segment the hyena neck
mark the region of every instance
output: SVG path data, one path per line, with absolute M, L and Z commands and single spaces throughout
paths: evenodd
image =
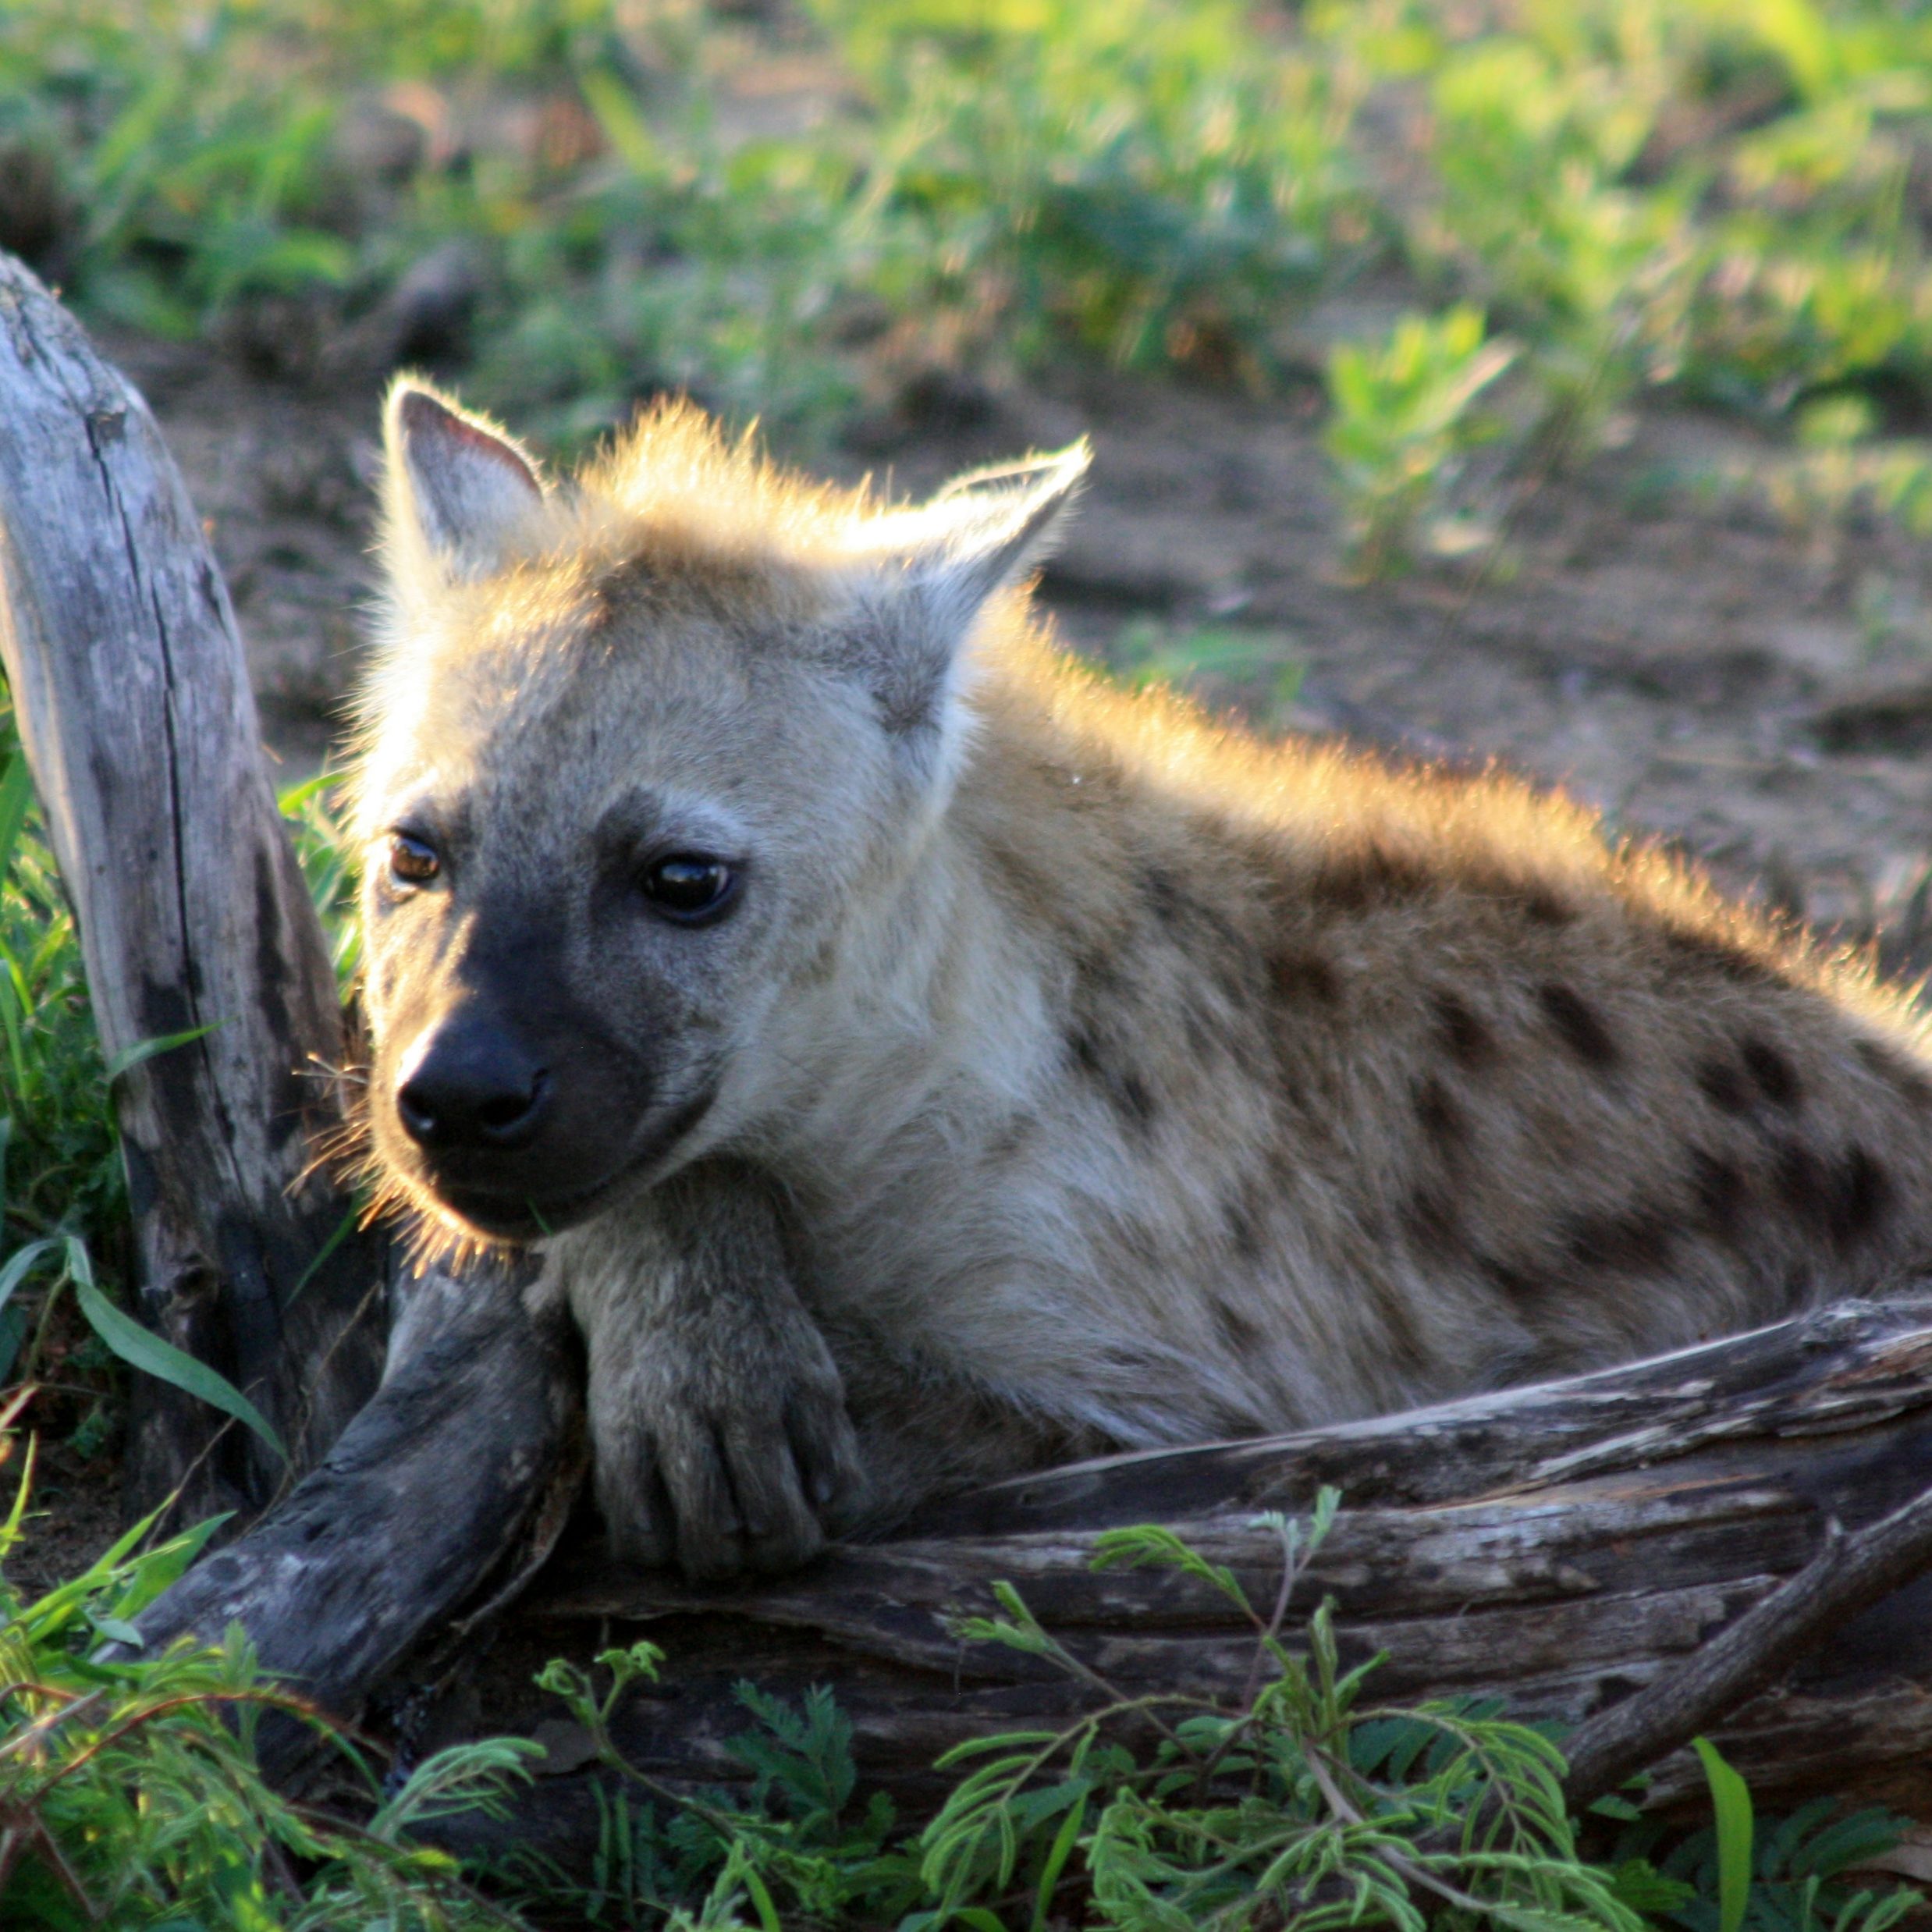
M 971 1141 L 1025 1110 L 1057 1075 L 1062 1043 L 1054 1013 L 1065 964 L 1052 931 L 1050 875 L 1068 828 L 1044 820 L 1031 798 L 1020 807 L 1025 850 L 1016 848 L 997 795 L 1038 758 L 1010 738 L 996 711 L 977 732 L 946 808 L 927 822 L 848 918 L 829 969 L 794 987 L 779 1019 L 776 1049 L 789 1067 L 788 1100 L 776 1136 L 780 1163 L 840 1187 L 908 1132 Z

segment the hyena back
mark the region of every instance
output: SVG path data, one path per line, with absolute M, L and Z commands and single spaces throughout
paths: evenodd
M 1768 928 L 1656 851 L 1609 846 L 1588 813 L 1505 778 L 1403 769 L 1329 745 L 1263 746 L 1160 694 L 1123 694 L 1052 651 L 1020 588 L 1078 482 L 1082 451 L 968 478 L 918 510 L 778 474 L 686 407 L 662 408 L 572 482 L 554 488 L 501 432 L 410 383 L 389 403 L 386 617 L 367 687 L 356 820 L 364 844 L 371 1158 L 388 1194 L 435 1238 L 534 1244 L 585 1334 L 598 1495 L 619 1554 L 711 1575 L 801 1561 L 830 1532 L 882 1525 L 941 1489 L 1085 1454 L 1314 1425 L 1658 1351 L 1884 1283 L 1932 1248 L 1932 1057 L 1914 1011 L 1859 964 Z

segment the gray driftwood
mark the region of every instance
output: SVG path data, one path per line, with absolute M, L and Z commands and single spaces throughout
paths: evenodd
M 553 1546 L 584 1472 L 578 1369 L 568 1334 L 530 1319 L 520 1295 L 525 1271 L 513 1266 L 475 1266 L 458 1274 L 432 1270 L 410 1281 L 382 1387 L 313 1471 L 246 1537 L 205 1557 L 140 1620 L 151 1644 L 191 1630 L 213 1641 L 233 1622 L 249 1631 L 264 1661 L 325 1709 L 349 1716 L 427 1631 L 446 1653 L 499 1603 L 512 1599 Z M 272 1769 L 289 1768 L 302 1757 L 301 1738 L 286 1725 L 264 1735 L 264 1756 Z
M 836 1550 L 799 1577 L 756 1590 L 703 1591 L 613 1572 L 592 1547 L 568 1551 L 519 1611 L 504 1682 L 546 1653 L 582 1656 L 594 1643 L 648 1633 L 670 1653 L 663 1696 L 641 1699 L 625 1719 L 623 1737 L 642 1767 L 671 1781 L 727 1778 L 740 1772 L 723 1746 L 748 1723 L 731 1686 L 747 1674 L 782 1690 L 829 1682 L 854 1718 L 862 1774 L 915 1808 L 937 1789 L 930 1765 L 946 1746 L 992 1729 L 1049 1723 L 1085 1706 L 1086 1689 L 1012 1650 L 960 1641 L 957 1614 L 992 1611 L 991 1583 L 1007 1579 L 1072 1653 L 1130 1695 L 1167 1690 L 1238 1698 L 1255 1657 L 1252 1628 L 1214 1589 L 1169 1572 L 1092 1568 L 1099 1534 L 1136 1522 L 1162 1521 L 1240 1576 L 1256 1606 L 1272 1606 L 1280 1572 L 1280 1546 L 1258 1513 L 1305 1511 L 1323 1483 L 1345 1496 L 1331 1539 L 1295 1593 L 1286 1628 L 1291 1637 L 1324 1595 L 1335 1598 L 1344 1660 L 1389 1653 L 1372 1682 L 1380 1698 L 1498 1695 L 1522 1715 L 1579 1724 L 1692 1667 L 1708 1642 L 1806 1566 L 1836 1520 L 1853 1534 L 1918 1496 L 1932 1467 L 1932 1299 L 1841 1306 L 1696 1351 L 1582 1379 L 1271 1440 L 1117 1458 L 961 1497 L 887 1543 Z M 1761 1793 L 1869 1792 L 1932 1809 L 1932 1579 L 1921 1578 L 1855 1617 L 1842 1603 L 1790 1678 L 1735 1709 L 1686 1706 L 1660 1736 L 1667 1749 L 1707 1728 Z M 547 1779 L 518 1826 L 567 1853 L 595 1817 L 588 1773 Z M 1660 1764 L 1660 1799 L 1699 1789 L 1702 1774 L 1687 1752 Z
M 732 1775 L 724 1742 L 745 1723 L 730 1687 L 748 1674 L 780 1689 L 832 1682 L 854 1720 L 863 1774 L 915 1808 L 935 1791 L 932 1759 L 962 1738 L 1067 1714 L 1088 1691 L 1009 1650 L 964 1643 L 956 1622 L 1010 1579 L 1077 1657 L 1122 1689 L 1240 1695 L 1253 1662 L 1252 1630 L 1214 1591 L 1171 1572 L 1092 1569 L 1100 1532 L 1144 1519 L 1166 1522 L 1272 1602 L 1280 1548 L 1257 1512 L 1306 1510 L 1323 1483 L 1346 1494 L 1333 1537 L 1289 1605 L 1289 1635 L 1332 1593 L 1348 1659 L 1387 1650 L 1379 1695 L 1501 1694 L 1522 1713 L 1581 1723 L 1600 1778 L 1707 1726 L 1763 1791 L 1877 1789 L 1931 1811 L 1932 1583 L 1923 1578 L 1927 1507 L 1863 1533 L 1918 1495 L 1932 1466 L 1932 1301 L 1838 1309 L 1688 1354 L 1576 1381 L 1273 1440 L 1113 1459 L 958 1498 L 887 1543 L 838 1550 L 782 1584 L 715 1593 L 614 1572 L 585 1524 L 496 1628 L 481 1726 L 543 1717 L 527 1667 L 640 1627 L 660 1637 L 673 1660 L 665 1688 L 626 1713 L 625 1740 L 645 1768 L 676 1781 Z M 385 1260 L 350 1240 L 322 1257 L 347 1203 L 303 1163 L 331 1103 L 303 1070 L 342 1052 L 342 1029 L 321 943 L 275 818 L 226 598 L 147 411 L 22 268 L 0 260 L 0 643 L 62 867 L 79 911 L 97 1010 L 110 1055 L 160 1034 L 214 1029 L 132 1070 L 120 1091 L 147 1313 L 166 1332 L 242 1380 L 291 1436 L 308 1474 L 236 1543 L 207 1558 L 143 1619 L 149 1640 L 242 1622 L 270 1665 L 343 1714 L 400 1675 L 485 1685 L 477 1625 L 515 1597 L 556 1538 L 581 1474 L 580 1373 L 569 1335 L 531 1320 L 511 1268 L 400 1277 L 387 1369 L 374 1396 Z M 567 1852 L 594 1815 L 592 1792 L 556 1731 L 559 1753 L 517 1826 Z M 205 1417 L 163 1408 L 147 1416 L 137 1454 L 172 1481 L 207 1449 Z M 195 1497 L 266 1497 L 280 1472 L 218 1451 Z M 1663 1763 L 1660 1792 L 1682 1792 L 1693 1775 L 1680 1756 Z M 1835 1521 L 1846 1540 L 1810 1570 Z
M 133 1217 L 141 1314 L 164 1335 L 223 1369 L 276 1424 L 299 1470 L 336 1437 L 374 1387 L 381 1358 L 380 1264 L 371 1241 L 342 1229 L 351 1205 L 324 1174 L 301 1178 L 335 1103 L 317 1071 L 344 1058 L 344 1026 L 324 940 L 276 812 L 232 609 L 191 503 L 144 403 L 27 269 L 0 255 L 0 646 L 23 739 L 80 936 L 104 1053 L 111 1060 L 142 1042 L 203 1028 L 201 1037 L 126 1071 L 115 1092 Z M 250 1436 L 199 1405 L 152 1384 L 133 1443 L 133 1492 L 150 1504 L 186 1482 L 186 1509 L 259 1508 L 286 1479 L 281 1465 Z

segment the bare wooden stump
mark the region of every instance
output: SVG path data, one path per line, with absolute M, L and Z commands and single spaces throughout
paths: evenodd
M 314 1072 L 344 1058 L 344 1025 L 324 940 L 275 808 L 231 607 L 190 503 L 145 405 L 22 264 L 0 255 L 0 640 L 23 740 L 80 931 L 103 1052 L 110 1060 L 144 1042 L 201 1029 L 198 1038 L 128 1070 L 115 1092 L 137 1250 L 140 1312 L 151 1326 L 230 1376 L 278 1426 L 299 1472 L 333 1440 L 375 1387 L 381 1357 L 380 1245 L 343 1227 L 352 1205 L 324 1174 L 308 1175 L 313 1130 L 332 1120 L 333 1101 Z M 132 1491 L 147 1506 L 185 1484 L 184 1514 L 260 1508 L 286 1474 L 263 1446 L 203 1406 L 147 1383 L 131 1442 Z
M 1580 1777 L 1663 1755 L 1713 1717 L 1731 1756 L 1763 1791 L 1878 1789 L 1932 1812 L 1932 1582 L 1918 1574 L 1932 1558 L 1932 1298 L 1849 1305 L 1696 1351 L 1592 1377 L 1272 1440 L 1113 1459 L 959 1497 L 887 1543 L 836 1550 L 801 1575 L 762 1588 L 707 1592 L 613 1570 L 592 1529 L 569 1546 L 499 1632 L 499 1703 L 482 1724 L 543 1715 L 518 1672 L 549 1650 L 585 1651 L 607 1624 L 649 1628 L 672 1654 L 666 1686 L 627 1712 L 623 1738 L 640 1764 L 673 1781 L 733 1776 L 723 1742 L 745 1726 L 730 1685 L 748 1674 L 780 1690 L 831 1682 L 855 1721 L 862 1774 L 915 1810 L 936 1793 L 932 1759 L 964 1737 L 1064 1716 L 1085 1692 L 1017 1653 L 963 1642 L 957 1623 L 1010 1579 L 1077 1657 L 1125 1690 L 1238 1694 L 1254 1655 L 1245 1621 L 1216 1593 L 1174 1572 L 1093 1570 L 1097 1537 L 1122 1523 L 1165 1522 L 1271 1601 L 1280 1549 L 1257 1512 L 1305 1510 L 1325 1483 L 1347 1497 L 1333 1536 L 1291 1604 L 1290 1628 L 1332 1592 L 1348 1657 L 1390 1653 L 1375 1683 L 1387 1697 L 1501 1694 L 1522 1714 L 1579 1723 Z M 243 1623 L 269 1666 L 344 1714 L 431 1643 L 477 1675 L 464 1634 L 517 1595 L 556 1540 L 581 1472 L 581 1366 L 565 1327 L 529 1312 L 515 1266 L 398 1279 L 388 1368 L 375 1393 L 385 1260 L 375 1242 L 332 1242 L 349 1205 L 304 1163 L 330 1103 L 303 1070 L 342 1052 L 342 1027 L 320 936 L 275 815 L 227 601 L 147 412 L 23 269 L 0 257 L 0 648 L 81 934 L 105 1049 L 206 1028 L 126 1074 L 119 1102 L 149 1319 L 248 1388 L 290 1437 L 306 1476 L 240 1540 L 204 1560 L 141 1620 L 149 1641 Z M 231 1440 L 209 1454 L 209 1419 L 185 1403 L 151 1408 L 135 1446 L 150 1490 L 197 1470 L 190 1507 L 268 1500 L 282 1473 Z M 590 1786 L 574 1772 L 546 1780 L 515 1827 L 570 1856 L 595 1813 Z M 1659 1792 L 1682 1793 L 1695 1774 L 1667 1756 Z M 1774 1684 L 1825 1614 L 1834 1628 Z

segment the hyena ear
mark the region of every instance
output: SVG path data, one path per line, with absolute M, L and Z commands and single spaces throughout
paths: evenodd
M 509 559 L 545 492 L 535 466 L 512 439 L 485 420 L 460 409 L 421 382 L 403 378 L 392 389 L 385 408 L 385 489 L 392 571 L 424 566 L 447 580 L 478 578 L 500 570 Z
M 865 666 L 889 727 L 907 735 L 943 729 L 959 683 L 962 649 L 988 600 L 1043 559 L 1092 461 L 1085 439 L 1058 453 L 957 478 L 922 509 L 883 520 L 883 543 L 866 599 L 862 643 Z

